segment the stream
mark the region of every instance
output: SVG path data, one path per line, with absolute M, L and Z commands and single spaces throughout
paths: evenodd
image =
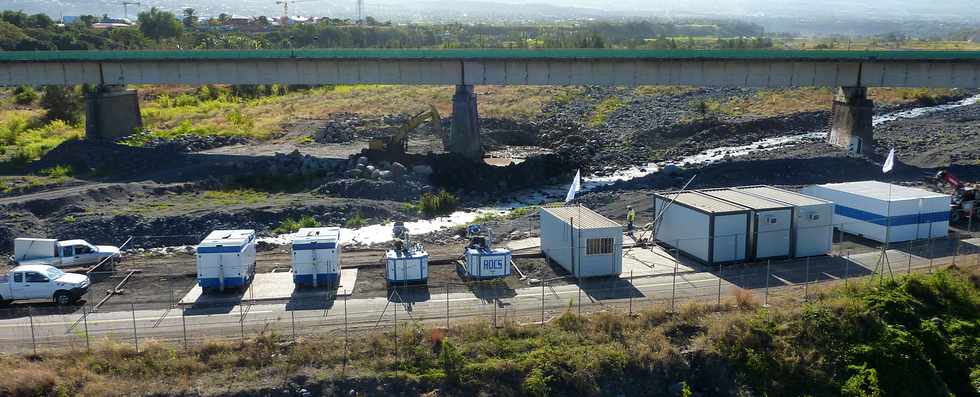
M 497 205 L 457 211 L 447 216 L 404 223 L 411 235 L 426 234 L 450 227 L 467 224 L 486 214 L 505 214 L 515 208 L 554 202 L 564 198 L 569 185 L 553 185 L 535 189 L 516 192 L 510 195 L 516 198 L 505 201 Z M 743 156 L 754 152 L 767 151 L 788 147 L 804 142 L 826 139 L 827 131 L 818 131 L 786 136 L 768 138 L 744 145 L 709 149 L 669 164 L 683 167 L 695 165 L 707 165 L 728 157 Z M 647 163 L 619 170 L 608 176 L 582 176 L 580 195 L 598 187 L 645 176 L 659 171 L 660 167 L 654 163 Z M 392 240 L 392 223 L 365 226 L 358 228 L 341 228 L 341 243 L 345 245 L 367 245 L 386 242 Z M 913 118 L 975 104 L 980 100 L 980 94 L 959 101 L 940 105 L 916 108 L 882 114 L 874 117 L 873 122 L 875 126 L 901 119 Z M 277 244 L 289 244 L 293 236 L 287 234 L 274 237 L 259 238 L 260 241 Z

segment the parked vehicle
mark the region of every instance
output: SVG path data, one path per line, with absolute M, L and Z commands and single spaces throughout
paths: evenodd
M 67 305 L 77 300 L 86 293 L 90 285 L 89 277 L 81 274 L 66 273 L 59 269 L 49 265 L 19 265 L 6 274 L 0 276 L 0 302 L 6 304 L 16 300 L 53 299 L 58 305 Z
M 60 241 L 53 239 L 27 238 L 16 238 L 14 246 L 14 255 L 11 261 L 16 265 L 48 265 L 60 268 L 82 266 L 90 266 L 95 265 L 108 258 L 118 257 L 120 251 L 119 247 L 104 245 L 94 245 L 84 240 L 77 239 Z

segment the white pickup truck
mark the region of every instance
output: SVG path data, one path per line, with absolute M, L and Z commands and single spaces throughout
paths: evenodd
M 81 274 L 66 273 L 52 266 L 44 265 L 21 265 L 14 268 L 6 274 L 0 276 L 0 303 L 7 304 L 14 300 L 53 299 L 58 305 L 67 305 L 77 300 L 86 293 L 90 285 L 89 277 Z
M 99 263 L 109 257 L 117 257 L 120 251 L 118 247 L 111 246 L 99 246 L 91 244 L 83 240 L 68 240 L 60 241 L 52 239 L 24 238 L 16 238 L 14 246 L 14 255 L 11 262 L 18 265 L 48 265 L 60 268 L 82 266 L 91 266 Z

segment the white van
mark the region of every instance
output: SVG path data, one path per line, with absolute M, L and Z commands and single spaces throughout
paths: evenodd
M 255 273 L 256 253 L 256 235 L 254 230 L 217 230 L 210 233 L 196 248 L 198 285 L 206 292 L 210 290 L 224 291 L 230 288 L 245 288 L 251 280 Z

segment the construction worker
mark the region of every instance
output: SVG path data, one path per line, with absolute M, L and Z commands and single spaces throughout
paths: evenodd
M 632 206 L 627 206 L 627 235 L 632 238 L 634 236 L 636 213 Z

